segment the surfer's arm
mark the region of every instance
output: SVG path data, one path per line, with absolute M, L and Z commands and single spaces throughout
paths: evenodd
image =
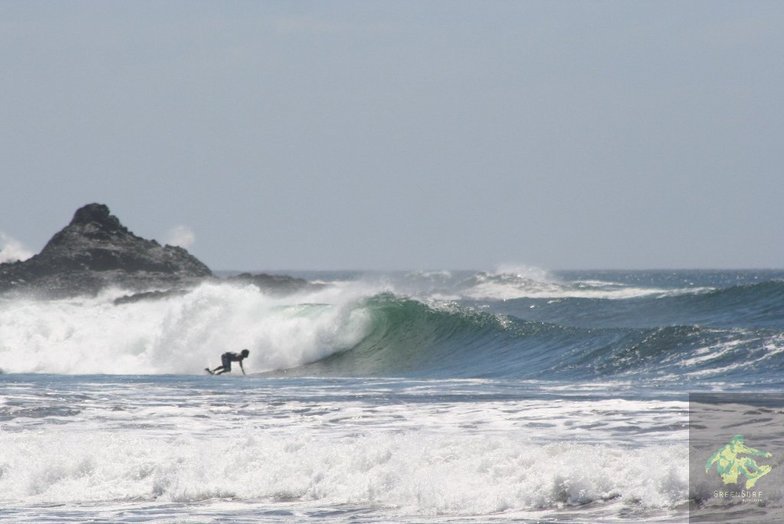
M 241 369 L 243 373 L 244 376 L 246 374 L 244 368 L 242 360 L 240 360 L 239 363 Z

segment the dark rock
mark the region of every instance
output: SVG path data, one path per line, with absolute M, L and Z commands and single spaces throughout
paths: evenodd
M 285 275 L 279 275 L 243 273 L 226 279 L 230 282 L 253 284 L 261 290 L 269 293 L 281 295 L 289 294 L 302 291 L 313 291 L 324 288 L 324 285 L 310 282 L 306 280 Z
M 188 291 L 183 289 L 170 289 L 172 290 L 158 291 L 160 290 L 142 292 L 124 296 L 117 298 L 112 302 L 116 305 L 128 304 L 145 301 L 153 301 L 173 297 L 186 295 Z
M 209 268 L 182 248 L 173 246 L 162 246 L 157 242 L 136 236 L 120 223 L 119 219 L 111 214 L 107 206 L 100 204 L 90 204 L 77 210 L 70 224 L 53 236 L 40 253 L 25 261 L 0 264 L 0 292 L 10 290 L 31 291 L 52 296 L 66 296 L 96 292 L 110 284 L 137 290 L 147 290 L 159 287 L 166 288 L 192 284 L 213 275 Z

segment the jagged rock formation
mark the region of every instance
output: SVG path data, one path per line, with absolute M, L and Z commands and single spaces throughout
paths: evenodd
M 138 237 L 121 224 L 117 217 L 111 214 L 108 207 L 102 204 L 89 204 L 77 210 L 70 224 L 53 236 L 40 253 L 25 261 L 0 264 L 0 292 L 11 290 L 32 291 L 52 296 L 65 296 L 96 292 L 105 287 L 112 284 L 135 290 L 144 290 L 189 285 L 211 276 L 213 272 L 209 268 L 181 247 L 161 246 L 158 242 Z

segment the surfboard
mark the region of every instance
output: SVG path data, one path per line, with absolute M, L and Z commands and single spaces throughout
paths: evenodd
M 214 374 L 209 368 L 205 368 L 205 371 L 211 375 L 215 375 Z

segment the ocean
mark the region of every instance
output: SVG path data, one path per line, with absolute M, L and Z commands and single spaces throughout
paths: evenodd
M 492 272 L 291 272 L 323 286 L 289 295 L 268 294 L 249 284 L 213 282 L 161 299 L 115 304 L 128 291 L 110 288 L 96 296 L 51 300 L 4 295 L 0 301 L 0 520 L 15 522 L 558 522 L 687 522 L 692 504 L 708 496 L 689 484 L 689 395 L 781 393 L 784 382 L 784 271 L 552 271 L 511 267 Z M 221 353 L 249 348 L 245 377 L 236 365 L 231 375 L 208 376 L 203 368 L 219 366 Z M 784 500 L 771 499 L 750 521 L 766 522 L 766 512 L 782 510 Z

